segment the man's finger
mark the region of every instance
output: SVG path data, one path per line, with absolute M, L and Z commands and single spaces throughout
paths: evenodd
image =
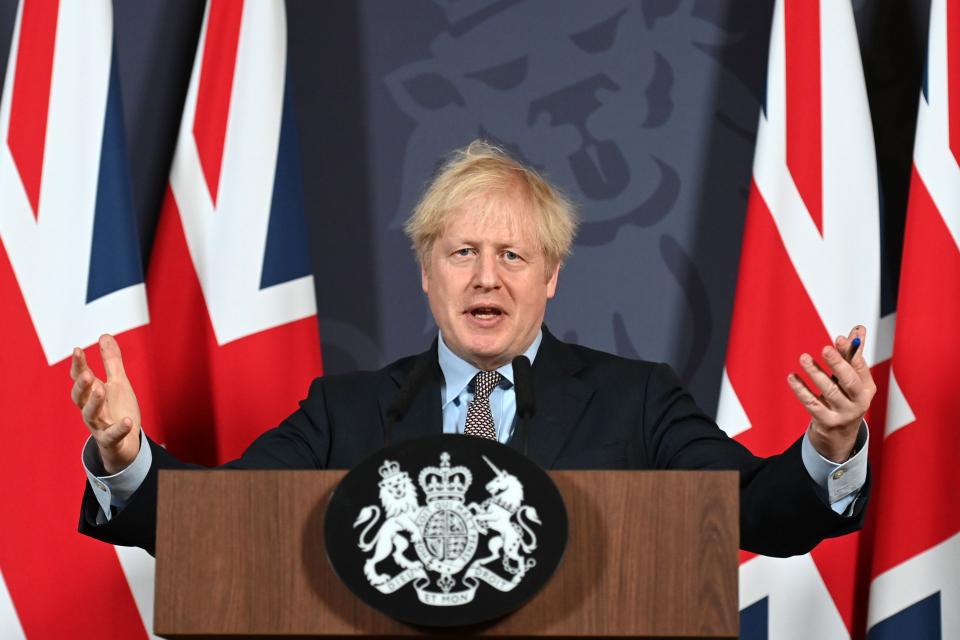
M 844 403 L 849 401 L 840 387 L 820 366 L 809 354 L 803 353 L 800 358 L 800 364 L 815 385 L 820 391 L 820 400 L 828 409 L 836 410 L 842 407 Z
M 103 334 L 99 340 L 100 353 L 105 369 L 107 382 L 112 382 L 125 377 L 121 351 L 119 345 L 114 337 L 109 334 Z
M 95 381 L 90 392 L 87 402 L 83 405 L 82 410 L 83 417 L 86 423 L 93 428 L 100 430 L 104 429 L 104 422 L 98 417 L 101 411 L 106 394 L 106 390 L 101 382 Z
M 852 345 L 851 338 L 844 336 L 836 336 L 834 343 L 835 347 L 849 363 L 849 356 Z
M 105 447 L 112 447 L 118 444 L 129 433 L 132 428 L 132 421 L 128 418 L 124 418 L 123 420 L 106 428 L 101 431 L 97 440 L 98 444 Z
M 70 374 L 72 379 L 76 380 L 81 373 L 88 368 L 83 350 L 79 348 L 75 347 L 72 353 Z
M 845 360 L 837 349 L 827 346 L 822 350 L 822 355 L 829 365 L 833 373 L 831 379 L 847 397 L 853 398 L 859 396 L 863 389 L 862 381 L 858 373 L 851 364 Z
M 851 365 L 857 373 L 863 383 L 867 386 L 873 385 L 872 375 L 868 364 L 864 356 L 865 350 L 866 328 L 861 325 L 857 325 L 852 332 L 860 339 L 861 343 L 857 352 L 850 361 Z
M 71 399 L 81 410 L 88 400 L 96 377 L 88 370 L 83 372 L 78 376 L 73 385 L 71 391 Z
M 864 359 L 866 335 L 866 326 L 858 325 L 852 329 L 851 333 L 852 337 L 850 338 L 851 342 L 855 338 L 859 338 L 860 342 L 860 346 L 858 351 L 854 358 L 858 356 L 862 359 Z
M 858 336 L 862 342 L 865 337 L 866 333 L 866 328 L 861 325 L 855 325 L 849 333 L 847 337 L 849 341 L 851 341 Z
M 807 386 L 800 377 L 793 373 L 787 376 L 788 384 L 795 395 L 813 417 L 819 419 L 827 414 L 829 410 L 811 390 Z

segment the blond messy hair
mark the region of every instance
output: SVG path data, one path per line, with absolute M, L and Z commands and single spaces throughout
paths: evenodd
M 466 147 L 454 151 L 428 186 L 404 227 L 404 231 L 411 241 L 420 265 L 426 268 L 433 243 L 443 233 L 449 215 L 476 197 L 486 194 L 518 193 L 535 217 L 538 239 L 546 260 L 548 273 L 563 262 L 570 254 L 577 226 L 577 217 L 573 206 L 561 193 L 534 170 L 513 159 L 502 149 L 482 140 L 475 140 Z

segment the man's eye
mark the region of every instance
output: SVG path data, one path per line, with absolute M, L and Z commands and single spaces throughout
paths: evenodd
M 505 251 L 503 255 L 504 255 L 505 260 L 510 261 L 518 261 L 521 259 L 520 255 L 512 251 Z
M 454 252 L 454 254 L 458 256 L 465 257 L 469 256 L 471 253 L 471 249 L 467 248 L 461 248 Z

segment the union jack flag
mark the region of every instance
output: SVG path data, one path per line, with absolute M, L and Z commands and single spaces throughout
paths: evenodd
M 915 638 L 960 638 L 960 464 L 955 426 L 960 410 L 955 374 L 960 348 L 960 174 L 960 3 L 956 0 L 933 0 L 931 8 L 926 71 L 919 107 L 899 291 L 898 316 L 890 375 L 889 400 L 883 447 L 883 463 L 876 499 L 876 538 L 874 547 L 868 621 L 870 639 Z
M 321 373 L 312 262 L 309 255 L 296 124 L 286 59 L 286 17 L 282 2 L 214 0 L 208 3 L 180 127 L 167 195 L 160 215 L 147 278 L 153 345 L 163 357 L 154 374 L 160 397 L 190 400 L 159 403 L 161 438 L 170 449 L 192 461 L 213 464 L 235 458 L 267 426 L 275 425 L 294 410 L 314 377 Z
M 110 1 L 24 0 L 19 7 L 0 111 L 0 333 L 5 339 L 2 365 L 17 383 L 2 385 L 0 402 L 6 409 L 0 444 L 7 455 L 7 486 L 0 507 L 20 524 L 4 527 L 0 544 L 0 636 L 144 638 L 152 626 L 153 563 L 142 551 L 105 546 L 76 534 L 76 513 L 85 477 L 78 456 L 86 436 L 69 398 L 69 357 L 73 346 L 86 345 L 90 362 L 100 333 L 118 334 L 126 369 L 138 394 L 146 431 L 183 458 L 215 464 L 236 456 L 256 434 L 288 415 L 321 369 L 312 270 L 309 258 L 295 125 L 286 64 L 286 18 L 283 3 L 213 0 L 207 6 L 166 196 L 145 284 L 129 185 Z
M 760 118 L 735 303 L 718 411 L 719 425 L 760 456 L 780 453 L 803 433 L 810 419 L 785 382 L 788 373 L 800 370 L 796 358 L 803 352 L 819 353 L 819 348 L 861 323 L 868 328 L 864 354 L 876 381 L 885 381 L 890 358 L 893 320 L 892 309 L 881 309 L 881 251 L 880 208 L 873 136 L 855 26 L 850 3 L 827 0 L 780 0 L 774 8 L 765 98 Z M 854 628 L 862 627 L 865 564 L 860 549 L 862 534 L 822 542 L 810 554 L 782 560 L 742 553 L 740 575 L 741 633 L 744 638 L 848 638 Z M 875 442 L 883 425 L 884 389 L 880 390 L 867 417 Z
M 101 332 L 120 333 L 131 378 L 140 383 L 144 420 L 153 420 L 146 331 L 148 312 L 130 190 L 116 61 L 113 54 L 112 9 L 110 2 L 30 1 L 19 6 L 0 108 L 0 295 L 3 370 L 15 373 L 0 392 L 8 416 L 0 433 L 0 445 L 7 454 L 6 485 L 0 507 L 20 524 L 1 528 L 0 569 L 6 589 L 0 590 L 0 624 L 5 636 L 76 637 L 78 629 L 130 637 L 144 636 L 144 625 L 137 607 L 150 597 L 130 587 L 152 581 L 143 554 L 124 552 L 85 540 L 76 533 L 77 503 L 85 480 L 77 456 L 85 437 L 65 388 L 72 347 L 95 345 Z M 117 602 L 110 630 L 103 630 L 103 613 L 90 603 L 91 592 Z

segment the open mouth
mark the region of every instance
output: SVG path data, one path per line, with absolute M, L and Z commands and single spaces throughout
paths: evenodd
M 505 314 L 501 308 L 494 306 L 477 305 L 468 309 L 467 313 L 479 320 L 488 320 L 495 319 Z

